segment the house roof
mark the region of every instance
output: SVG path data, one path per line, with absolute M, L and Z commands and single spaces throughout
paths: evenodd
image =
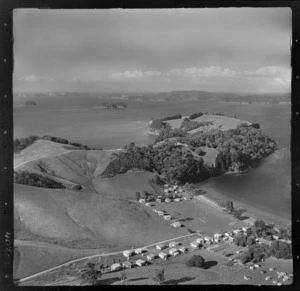
M 140 259 L 135 262 L 137 263 L 141 263 L 139 264 L 145 263 L 145 261 Z
M 121 267 L 120 263 L 113 263 L 115 264 L 111 265 L 111 268 Z
M 159 256 L 167 256 L 167 254 L 163 252 L 161 252 L 160 251 Z

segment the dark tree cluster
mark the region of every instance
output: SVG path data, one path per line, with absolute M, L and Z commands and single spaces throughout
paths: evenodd
M 168 181 L 191 182 L 200 181 L 208 176 L 208 169 L 203 164 L 203 159 L 194 159 L 193 155 L 183 147 L 166 143 L 159 147 L 148 146 L 146 147 L 135 147 L 124 152 L 119 153 L 110 163 L 105 170 L 102 175 L 108 177 L 127 172 L 128 170 L 135 169 L 140 169 L 158 173 L 158 174 L 163 176 L 164 180 Z
M 179 115 L 175 115 L 167 117 L 161 118 L 162 121 L 166 121 L 171 120 L 181 119 L 182 117 L 182 115 L 178 114 Z
M 181 129 L 187 132 L 200 127 L 207 126 L 213 124 L 213 122 L 211 121 L 206 121 L 200 122 L 191 120 L 187 118 L 185 118 L 182 123 L 181 125 Z
M 14 172 L 14 182 L 17 183 L 32 186 L 44 188 L 60 189 L 64 189 L 65 187 L 60 183 L 50 179 L 37 174 L 28 172 L 27 171 L 24 171 L 20 172 Z
M 179 137 L 183 137 L 187 136 L 187 132 L 184 130 L 180 128 L 178 128 L 172 129 L 169 125 L 167 126 L 159 132 L 159 134 L 155 140 L 154 144 L 155 143 L 157 143 L 161 141 L 165 140 L 169 138 Z
M 186 261 L 186 265 L 189 267 L 193 267 L 204 268 L 205 264 L 205 261 L 203 257 L 199 255 L 195 255 L 190 258 L 190 259 Z
M 217 149 L 220 153 L 217 161 L 218 167 L 225 171 L 234 165 L 238 165 L 239 171 L 256 163 L 276 150 L 276 142 L 264 134 L 258 129 L 252 127 L 252 126 L 241 125 L 234 129 L 226 131 L 217 130 L 213 132 L 203 133 L 196 133 L 180 139 L 180 141 L 189 145 L 190 146 L 195 148 L 203 146 L 211 147 Z
M 274 241 L 271 245 L 269 250 L 270 254 L 271 255 L 277 258 L 282 259 L 291 259 L 292 257 L 292 247 L 289 243 L 281 241 Z
M 59 143 L 63 144 L 70 145 L 77 147 L 79 149 L 83 149 L 90 150 L 95 148 L 90 148 L 86 145 L 83 145 L 79 143 L 73 142 L 71 142 L 64 138 L 61 138 L 48 135 L 46 135 L 42 137 L 34 136 L 30 136 L 25 138 L 15 139 L 14 142 L 14 153 L 18 153 L 33 143 L 38 140 L 48 140 Z
M 195 119 L 203 115 L 203 113 L 201 112 L 197 113 L 195 113 L 190 115 L 189 118 L 191 120 Z
M 251 245 L 249 246 L 247 251 L 243 252 L 240 259 L 243 264 L 244 264 L 251 261 L 251 262 L 256 263 L 260 262 L 263 259 L 265 259 L 270 256 L 269 251 L 269 246 L 266 244 L 254 244 L 256 245 Z

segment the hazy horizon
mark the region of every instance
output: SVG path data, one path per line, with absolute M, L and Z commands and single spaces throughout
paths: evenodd
M 14 74 L 13 78 L 14 92 L 70 92 L 121 93 L 186 91 L 195 90 L 215 93 L 260 94 L 289 93 L 291 89 L 290 47 L 291 43 L 291 8 L 203 8 L 199 9 L 111 9 L 95 10 L 14 9 Z

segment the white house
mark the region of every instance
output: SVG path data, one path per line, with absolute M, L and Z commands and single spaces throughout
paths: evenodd
M 179 255 L 180 253 L 181 252 L 177 251 L 173 253 L 174 258 L 175 257 Z
M 218 239 L 222 237 L 222 235 L 218 233 L 215 233 L 214 236 L 215 239 Z
M 167 203 L 171 202 L 171 199 L 170 198 L 166 198 L 165 201 Z
M 182 200 L 179 198 L 175 198 L 174 201 L 176 202 L 180 202 Z
M 155 259 L 156 256 L 153 254 L 148 254 L 147 256 L 147 260 L 151 260 Z
M 180 222 L 175 222 L 171 224 L 172 226 L 176 228 L 180 228 L 182 226 Z
M 242 231 L 239 229 L 234 229 L 233 232 L 234 234 L 238 234 Z
M 204 238 L 197 238 L 196 241 L 198 243 L 203 243 L 204 242 Z
M 117 271 L 121 269 L 123 267 L 118 263 L 114 263 L 116 264 L 111 265 L 111 271 Z
M 134 253 L 134 251 L 130 250 L 125 250 L 124 252 L 123 250 L 123 255 L 128 258 L 129 257 L 131 257 Z
M 156 249 L 161 250 L 165 248 L 166 246 L 162 244 L 158 244 L 160 245 L 156 245 Z
M 229 237 L 230 235 L 227 231 L 226 233 L 225 231 L 224 236 Z
M 143 204 L 146 202 L 145 199 L 139 199 L 139 202 Z
M 213 243 L 212 242 L 212 238 L 208 237 L 204 237 L 205 242 L 209 244 Z
M 175 249 L 177 248 L 172 248 L 169 250 L 169 254 L 172 255 L 179 250 Z
M 160 216 L 164 216 L 164 212 L 160 211 L 159 211 L 156 213 Z
M 160 252 L 159 255 L 160 258 L 166 260 L 168 256 L 166 253 L 162 252 Z
M 191 247 L 195 248 L 193 249 L 199 248 L 199 243 L 195 242 L 192 242 L 190 243 Z
M 152 204 L 150 203 L 145 203 L 145 206 L 150 207 L 152 207 Z
M 171 220 L 171 215 L 165 215 L 162 217 L 166 220 Z
M 254 266 L 250 266 L 249 268 L 250 270 L 254 270 L 256 268 Z
M 140 267 L 145 265 L 147 263 L 143 260 L 140 259 L 136 261 L 136 265 L 140 266 Z
M 132 268 L 132 263 L 128 261 L 126 261 L 122 263 L 122 266 L 125 268 Z
M 141 253 L 146 252 L 146 250 L 142 248 L 139 248 L 135 250 L 135 253 L 138 254 L 143 254 Z
M 171 242 L 169 243 L 169 247 L 175 247 L 179 245 L 179 243 L 174 241 L 175 242 Z
M 249 227 L 242 227 L 242 231 L 247 232 L 249 229 Z
M 220 238 L 214 238 L 214 242 L 218 243 L 219 241 L 220 243 Z
M 279 240 L 279 236 L 277 235 L 273 235 L 273 237 L 275 240 Z
M 179 249 L 182 253 L 186 253 L 188 249 L 185 247 L 180 247 Z
M 267 281 L 271 279 L 271 278 L 272 277 L 269 276 L 265 277 L 265 281 L 266 279 Z

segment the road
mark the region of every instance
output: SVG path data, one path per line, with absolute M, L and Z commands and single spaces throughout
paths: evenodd
M 104 257 L 114 255 L 122 254 L 124 252 L 122 251 L 117 251 L 119 252 L 114 252 L 102 254 L 88 256 L 81 258 L 69 261 L 65 263 L 61 264 L 57 266 L 43 271 L 21 279 L 19 281 L 20 283 L 31 279 L 47 273 L 58 269 L 62 267 L 67 266 L 74 263 L 88 259 L 90 259 L 98 257 Z M 157 245 L 158 244 L 164 243 L 178 239 L 191 236 L 198 235 L 198 234 L 193 233 L 195 234 L 190 234 L 162 241 L 158 242 L 146 246 L 140 247 L 142 248 L 146 248 Z

